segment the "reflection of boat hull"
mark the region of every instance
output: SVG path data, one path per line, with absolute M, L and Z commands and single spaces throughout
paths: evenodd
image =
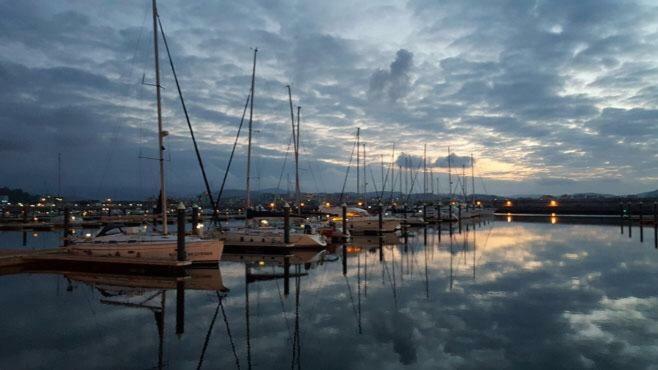
M 187 270 L 187 275 L 182 277 L 161 276 L 153 275 L 118 274 L 110 273 L 106 274 L 93 272 L 63 272 L 64 275 L 71 280 L 81 282 L 99 287 L 146 289 L 169 290 L 176 289 L 178 282 L 185 282 L 185 289 L 197 290 L 220 291 L 224 291 L 227 289 L 223 284 L 221 272 L 218 268 L 206 268 L 198 269 L 194 268 Z
M 356 217 L 351 219 L 348 219 L 347 224 L 348 230 L 351 235 L 369 233 L 375 233 L 379 231 L 379 217 Z M 389 232 L 393 232 L 399 228 L 400 224 L 400 220 L 396 218 L 384 218 L 382 224 L 382 232 L 388 233 Z
M 170 240 L 157 239 L 152 241 L 139 241 L 135 242 L 121 241 L 112 242 L 108 241 L 104 242 L 93 241 L 87 242 L 79 242 L 67 248 L 71 254 L 79 254 L 91 256 L 106 257 L 117 257 L 166 260 L 175 260 L 177 257 L 177 243 L 175 237 Z M 186 251 L 188 260 L 194 263 L 217 263 L 221 258 L 224 247 L 224 242 L 218 239 L 203 239 L 197 238 L 193 239 L 187 238 L 185 244 Z
M 230 230 L 223 233 L 224 242 L 226 246 L 235 247 L 276 247 L 295 248 L 299 247 L 306 248 L 322 248 L 326 246 L 326 242 L 321 235 L 313 234 L 290 233 L 290 244 L 284 243 L 284 236 L 282 232 L 258 231 L 251 232 L 245 231 L 232 231 Z
M 382 245 L 393 245 L 398 243 L 398 236 L 394 233 L 387 233 L 380 236 L 370 236 L 366 235 L 354 236 L 350 239 L 350 245 L 356 246 L 364 248 L 368 248 L 379 247 L 380 237 L 382 241 Z

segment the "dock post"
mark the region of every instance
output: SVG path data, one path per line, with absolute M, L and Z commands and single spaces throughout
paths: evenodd
M 628 222 L 628 228 L 629 238 L 633 237 L 632 236 L 632 221 L 633 223 L 632 216 L 632 203 L 630 202 L 627 203 L 627 207 L 628 215 L 627 214 Z
M 198 235 L 199 233 L 198 225 L 199 223 L 199 208 L 196 204 L 192 206 L 192 231 L 194 235 Z
M 68 207 L 65 207 L 64 209 L 63 234 L 64 239 L 63 243 L 65 247 L 69 245 L 70 245 L 70 239 L 69 241 L 70 231 L 70 211 Z
M 623 202 L 621 202 L 619 203 L 620 207 L 620 225 L 621 233 L 623 236 L 624 232 L 624 206 Z M 655 219 L 654 220 L 655 222 Z
M 344 202 L 341 207 L 342 207 L 342 223 L 343 239 L 346 240 L 347 238 L 347 206 Z
M 177 208 L 177 261 L 183 261 L 187 260 L 186 248 L 185 243 L 185 229 L 186 219 L 185 210 L 185 206 L 181 201 Z
M 639 202 L 638 207 L 639 205 L 639 219 L 640 237 L 640 242 L 643 242 L 644 237 L 643 232 L 643 202 Z
M 27 225 L 28 219 L 28 208 L 27 206 L 23 206 L 22 218 L 23 228 L 26 223 Z
M 286 202 L 284 206 L 284 244 L 287 244 L 286 245 L 290 244 L 290 205 Z
M 453 234 L 453 221 L 452 217 L 453 215 L 452 202 L 453 201 L 449 202 L 449 233 L 451 237 Z
M 462 229 L 462 208 L 461 204 L 458 204 L 458 230 L 461 235 Z
M 378 221 L 378 235 L 381 237 L 383 234 L 383 207 L 381 201 L 378 206 L 379 210 Z
M 284 257 L 284 295 L 287 296 L 289 295 L 290 286 L 289 282 L 290 274 L 290 258 L 291 257 L 288 256 Z

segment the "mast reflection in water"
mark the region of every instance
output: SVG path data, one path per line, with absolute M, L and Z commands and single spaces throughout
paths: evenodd
M 655 248 L 655 232 L 646 232 L 643 239 L 620 234 L 618 225 L 573 225 L 547 216 L 542 222 L 525 222 L 505 216 L 501 220 L 467 224 L 450 234 L 447 224 L 440 236 L 436 228 L 410 229 L 406 237 L 359 237 L 346 244 L 331 246 L 327 251 L 264 255 L 225 254 L 219 269 L 192 269 L 180 277 L 127 275 L 66 271 L 27 271 L 2 276 L 0 368 L 144 368 L 303 369 L 458 368 L 579 368 L 590 367 L 647 368 L 658 360 L 658 293 L 658 252 Z M 17 245 L 24 235 L 0 234 L 0 245 Z

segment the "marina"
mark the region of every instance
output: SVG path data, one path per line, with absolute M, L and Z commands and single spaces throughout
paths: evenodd
M 186 369 L 287 370 L 658 369 L 658 176 L 658 88 L 658 5 L 650 1 L 624 2 L 364 0 L 359 2 L 277 1 L 136 0 L 127 2 L 47 0 L 20 2 L 0 0 L 0 309 L 0 369 Z

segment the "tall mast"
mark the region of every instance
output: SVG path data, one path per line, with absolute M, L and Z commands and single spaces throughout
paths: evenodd
M 160 204 L 162 215 L 163 234 L 168 234 L 167 205 L 167 198 L 165 188 L 164 161 L 164 137 L 168 134 L 163 129 L 161 103 L 161 87 L 160 82 L 159 59 L 158 40 L 157 9 L 156 0 L 152 0 L 152 10 L 154 38 L 154 47 L 155 75 L 156 79 L 155 83 L 157 100 L 158 137 L 159 149 L 159 160 L 160 182 Z
M 366 153 L 366 143 L 363 143 L 363 175 L 364 183 L 363 187 L 364 193 L 364 206 L 368 205 L 367 204 L 367 174 Z
M 251 200 L 250 187 L 251 175 L 250 171 L 251 167 L 251 156 L 252 136 L 253 114 L 254 95 L 255 85 L 255 80 L 256 58 L 258 49 L 255 47 L 254 51 L 252 72 L 251 87 L 250 110 L 249 116 L 248 135 L 247 167 L 246 180 L 246 209 L 251 208 Z
M 472 152 L 471 154 L 471 173 L 472 193 L 472 205 L 474 208 L 475 204 L 475 192 L 474 173 L 474 160 Z
M 428 186 L 427 181 L 427 146 L 428 145 L 424 144 L 424 149 L 423 164 L 424 168 L 423 169 L 423 198 L 425 198 L 427 191 Z
M 382 154 L 380 154 L 381 164 L 381 179 L 382 189 L 384 189 L 384 184 L 385 180 L 384 175 L 384 155 Z
M 465 174 L 465 164 L 462 164 L 462 190 L 464 202 L 465 203 L 467 204 L 467 186 Z
M 449 173 L 448 171 L 449 183 L 449 188 L 450 202 L 454 201 L 453 200 L 453 189 L 452 185 L 453 185 L 452 181 L 451 168 L 451 156 L 450 147 L 448 147 L 448 167 Z
M 62 197 L 61 177 L 61 153 L 58 153 L 58 165 L 57 169 L 58 183 L 58 192 L 57 196 Z
M 356 167 L 357 177 L 357 200 L 360 196 L 360 128 L 357 128 L 357 135 L 356 139 L 357 143 L 356 145 L 357 153 L 357 163 Z
M 298 210 L 298 214 L 301 215 L 301 192 L 300 188 L 299 165 L 299 161 L 300 139 L 300 114 L 301 106 L 297 106 L 297 126 L 296 135 L 297 135 L 296 139 L 295 158 L 295 179 L 296 183 L 295 185 L 296 197 L 296 201 Z
M 294 150 L 296 170 L 297 170 L 298 156 L 297 158 L 298 149 L 297 136 L 295 124 L 294 112 L 293 108 L 291 91 L 291 87 L 290 85 L 286 85 L 287 89 L 288 89 L 289 101 L 290 113 L 292 130 L 293 150 Z

